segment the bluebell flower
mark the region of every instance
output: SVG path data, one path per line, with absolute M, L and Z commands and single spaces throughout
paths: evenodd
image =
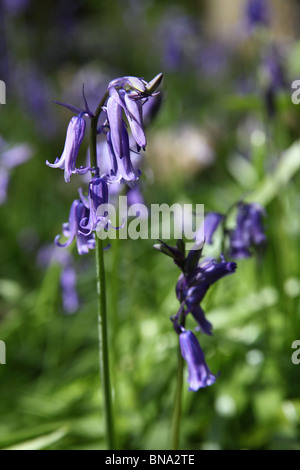
M 129 143 L 129 139 L 125 123 L 123 121 L 122 126 L 121 135 L 121 157 L 115 153 L 112 141 L 111 132 L 107 132 L 107 142 L 110 159 L 112 168 L 111 170 L 111 174 L 107 176 L 107 181 L 111 183 L 120 182 L 129 182 L 138 180 L 142 172 L 138 169 L 136 170 L 133 166 L 131 159 Z
M 76 160 L 79 152 L 80 146 L 85 134 L 86 124 L 85 120 L 80 113 L 78 116 L 73 116 L 68 126 L 66 136 L 65 144 L 63 152 L 60 158 L 57 158 L 53 165 L 46 160 L 46 164 L 50 167 L 64 169 L 64 178 L 66 182 L 70 181 L 71 174 L 74 173 L 84 174 L 91 169 L 87 167 L 81 167 L 76 170 Z
M 202 309 L 199 304 L 201 303 L 210 286 L 225 276 L 235 272 L 236 268 L 236 263 L 223 261 L 219 262 L 215 260 L 209 260 L 211 261 L 206 261 L 189 272 L 181 274 L 176 285 L 176 294 L 179 301 L 185 307 L 182 313 L 185 315 L 191 313 L 203 333 L 210 335 L 212 334 L 212 325 L 206 318 Z
M 243 258 L 250 257 L 252 253 L 252 249 L 257 249 L 264 246 L 267 239 L 264 228 L 263 219 L 265 212 L 263 208 L 259 204 L 253 203 L 251 204 L 239 203 L 235 229 L 230 232 L 230 256 L 233 258 Z
M 107 103 L 107 112 L 108 122 L 111 132 L 111 138 L 114 151 L 117 157 L 122 158 L 121 147 L 122 119 L 122 110 L 124 110 L 127 119 L 133 136 L 139 149 L 145 149 L 146 145 L 146 138 L 144 129 L 142 105 L 152 96 L 162 80 L 162 74 L 158 74 L 152 81 L 148 83 L 143 79 L 135 77 L 121 77 L 110 82 L 108 87 L 109 95 Z
M 110 94 L 116 97 L 116 92 L 121 89 L 125 90 L 132 98 L 140 98 L 145 96 L 147 88 L 147 82 L 142 78 L 131 76 L 123 76 L 125 77 L 120 77 L 113 80 L 109 83 L 108 88 Z
M 186 361 L 188 365 L 188 375 L 189 391 L 196 391 L 200 389 L 211 385 L 215 382 L 217 377 L 210 370 L 206 363 L 204 354 L 196 337 L 192 331 L 186 330 L 182 326 L 182 330 L 179 336 L 180 347 L 182 356 Z
M 141 174 L 140 170 L 134 168 L 131 159 L 131 146 L 135 141 L 137 155 L 141 148 L 145 150 L 146 144 L 146 138 L 143 120 L 143 106 L 151 99 L 155 99 L 158 94 L 154 93 L 162 79 L 162 74 L 160 74 L 148 83 L 144 79 L 130 76 L 122 77 L 116 79 L 110 82 L 108 86 L 108 96 L 106 105 L 102 108 L 106 114 L 106 120 L 98 130 L 98 134 L 106 134 L 106 139 L 111 165 L 110 171 L 105 173 L 101 173 L 107 180 L 108 183 L 121 183 L 125 182 L 130 184 L 133 181 L 138 180 Z M 149 122 L 151 112 L 154 113 L 153 106 L 146 108 L 146 115 Z M 130 141 L 126 123 L 122 116 L 126 117 L 132 134 L 132 138 Z M 102 168 L 101 161 L 100 162 L 100 168 Z
M 108 186 L 106 180 L 102 178 L 96 176 L 92 178 L 89 184 L 88 195 L 88 199 L 80 192 L 81 200 L 85 207 L 88 212 L 87 216 L 82 218 L 80 222 L 80 227 L 79 231 L 85 234 L 90 235 L 92 231 L 102 228 L 100 226 L 101 224 L 104 229 L 109 223 L 106 216 L 98 214 L 98 209 L 101 205 L 105 210 L 105 207 L 108 203 Z
M 287 86 L 287 82 L 283 65 L 282 61 L 279 55 L 277 50 L 274 48 L 268 52 L 268 54 L 264 61 L 263 65 L 263 69 L 265 77 L 265 82 L 264 96 L 267 112 L 270 118 L 274 117 L 276 113 L 276 98 L 280 90 L 284 90 Z
M 79 307 L 79 300 L 76 288 L 77 277 L 76 272 L 72 264 L 67 264 L 63 269 L 61 273 L 60 280 L 61 289 L 62 295 L 63 308 L 66 313 L 71 314 L 77 311 Z
M 108 88 L 110 95 L 114 96 L 118 100 L 117 94 L 117 90 L 124 89 L 128 94 L 130 98 L 137 99 L 145 98 L 154 94 L 154 93 L 162 81 L 163 75 L 164 74 L 160 73 L 149 82 L 145 81 L 143 78 L 139 78 L 132 76 L 128 76 L 117 78 L 113 80 L 109 83 Z
M 117 94 L 118 98 L 114 94 L 108 98 L 107 105 L 107 114 L 108 122 L 111 132 L 111 138 L 114 151 L 118 157 L 122 158 L 122 147 L 121 138 L 123 126 L 123 121 L 122 114 L 123 108 L 127 118 L 133 137 L 138 145 L 138 149 L 141 148 L 145 149 L 146 145 L 146 138 L 143 124 L 142 107 L 144 100 L 139 100 L 132 98 L 123 90 L 119 90 Z
M 267 0 L 248 0 L 246 6 L 246 16 L 249 26 L 252 28 L 260 25 L 267 26 L 269 22 L 269 13 L 268 9 Z
M 198 325 L 197 329 L 208 335 L 212 335 L 212 325 L 206 318 L 203 310 L 200 304 L 210 286 L 226 275 L 234 273 L 236 269 L 236 263 L 232 262 L 226 262 L 222 256 L 220 263 L 215 260 L 209 260 L 199 264 L 203 247 L 196 250 L 191 250 L 186 256 L 185 249 L 185 244 L 182 240 L 178 240 L 175 247 L 168 245 L 160 240 L 160 244 L 154 246 L 155 248 L 171 257 L 182 272 L 176 285 L 176 296 L 180 303 L 179 311 L 171 317 L 175 331 L 179 336 L 181 354 L 188 364 L 189 374 L 188 381 L 190 386 L 189 389 L 195 391 L 200 388 L 208 386 L 215 382 L 216 376 L 212 374 L 205 362 L 204 354 L 195 336 L 191 331 L 187 331 L 184 327 L 187 315 L 191 313 Z
M 87 254 L 89 250 L 95 248 L 95 235 L 89 230 L 82 228 L 81 221 L 84 220 L 89 219 L 89 209 L 84 205 L 82 201 L 77 199 L 72 202 L 69 217 L 68 223 L 63 224 L 63 235 L 69 239 L 63 243 L 59 243 L 60 235 L 56 235 L 55 241 L 56 245 L 62 247 L 67 247 L 76 239 L 77 248 L 80 255 Z

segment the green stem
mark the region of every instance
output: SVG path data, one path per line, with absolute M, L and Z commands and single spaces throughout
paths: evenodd
M 183 376 L 184 360 L 181 354 L 180 346 L 179 345 L 178 354 L 178 360 L 177 379 L 176 392 L 174 409 L 173 416 L 172 432 L 171 447 L 172 450 L 179 450 L 180 423 L 181 425 L 181 414 L 182 392 Z
M 103 252 L 103 243 L 101 239 L 96 238 L 96 261 L 97 283 L 98 305 L 98 317 L 99 339 L 99 349 L 100 371 L 101 382 L 103 390 L 104 398 L 103 408 L 104 408 L 108 446 L 109 450 L 113 450 L 115 448 L 114 441 L 114 429 L 113 420 L 112 399 L 110 379 L 108 346 L 107 323 L 106 300 L 106 293 L 105 272 Z
M 107 443 L 109 451 L 115 449 L 114 432 L 114 426 L 112 404 L 112 395 L 110 378 L 108 344 L 107 323 L 106 292 L 105 272 L 103 250 L 103 243 L 101 239 L 96 236 L 95 245 L 97 287 L 98 305 L 98 317 L 99 339 L 99 349 L 100 375 L 104 399 L 103 406 L 105 417 Z M 97 160 L 97 126 L 99 117 L 108 95 L 106 91 L 94 115 L 91 119 L 90 136 L 90 163 L 93 168 L 98 168 L 98 173 L 100 173 Z

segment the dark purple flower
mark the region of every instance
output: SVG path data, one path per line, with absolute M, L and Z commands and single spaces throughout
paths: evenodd
M 188 379 L 189 385 L 189 390 L 197 391 L 199 389 L 210 385 L 215 382 L 217 376 L 213 375 L 205 362 L 204 354 L 199 344 L 195 335 L 190 331 L 185 330 L 186 317 L 190 312 L 198 324 L 197 329 L 208 335 L 212 335 L 212 325 L 206 318 L 203 310 L 199 304 L 203 299 L 207 291 L 211 285 L 223 277 L 234 272 L 237 266 L 235 262 L 226 262 L 222 256 L 219 263 L 215 260 L 206 261 L 198 265 L 201 256 L 203 247 L 197 250 L 191 250 L 186 257 L 185 248 L 185 244 L 182 240 L 178 240 L 175 248 L 161 241 L 154 247 L 172 258 L 177 266 L 182 270 L 181 274 L 176 285 L 176 296 L 180 303 L 179 311 L 171 317 L 175 331 L 179 336 L 181 354 L 188 364 L 189 375 Z
M 254 203 L 252 204 L 239 203 L 236 223 L 236 227 L 230 234 L 230 255 L 234 258 L 241 258 L 250 257 L 252 253 L 252 248 L 256 249 L 263 246 L 265 243 L 267 238 L 264 232 L 263 219 L 265 212 L 263 208 L 259 205 Z
M 203 310 L 199 305 L 201 301 L 202 301 L 210 286 L 223 277 L 236 271 L 236 263 L 223 261 L 218 263 L 215 259 L 210 261 L 207 261 L 196 267 L 192 272 L 184 274 L 184 273 L 181 274 L 176 285 L 176 294 L 179 301 L 185 308 L 183 312 L 185 316 L 189 313 L 192 314 L 202 332 L 209 335 L 212 335 L 212 325 L 205 317 Z
M 75 270 L 71 264 L 65 266 L 61 273 L 60 279 L 60 283 L 62 291 L 62 298 L 64 311 L 69 314 L 71 314 L 77 311 L 79 307 L 79 301 L 77 292 L 76 287 L 77 276 Z
M 200 305 L 192 304 L 190 308 L 188 306 L 187 311 L 187 313 L 191 313 L 198 325 L 199 326 L 195 329 L 200 329 L 203 333 L 208 335 L 212 335 L 212 331 L 213 325 L 206 319 L 205 314 L 203 310 Z
M 244 206 L 240 206 L 237 216 L 236 224 L 236 228 L 230 234 L 230 256 L 237 259 L 242 258 L 246 258 L 251 256 L 250 247 L 251 242 L 250 233 L 250 225 L 249 212 Z
M 80 231 L 83 230 L 83 234 L 87 233 L 89 235 L 93 231 L 100 228 L 100 224 L 104 228 L 109 222 L 106 216 L 99 213 L 101 205 L 105 212 L 105 208 L 108 203 L 108 188 L 106 180 L 102 178 L 96 176 L 89 182 L 88 198 L 84 197 L 80 192 L 81 200 L 85 207 L 88 211 L 88 216 L 82 218 L 80 222 Z
M 89 209 L 85 206 L 81 200 L 74 200 L 71 206 L 68 223 L 63 224 L 63 235 L 69 239 L 64 243 L 59 242 L 60 234 L 55 238 L 55 242 L 57 246 L 66 247 L 70 245 L 76 237 L 77 248 L 80 255 L 88 253 L 89 250 L 95 248 L 95 237 L 93 233 L 89 230 L 84 229 L 81 225 L 81 221 L 89 218 Z
M 60 158 L 57 158 L 53 165 L 46 160 L 46 164 L 50 167 L 64 169 L 64 178 L 66 182 L 70 181 L 71 174 L 74 173 L 84 174 L 90 169 L 87 167 L 81 167 L 77 169 L 75 168 L 77 158 L 81 144 L 85 134 L 86 124 L 85 120 L 80 113 L 78 116 L 73 116 L 68 126 L 67 131 L 65 144 L 63 152 Z
M 265 76 L 266 86 L 264 91 L 264 95 L 267 112 L 269 117 L 272 118 L 276 113 L 276 97 L 279 91 L 286 88 L 287 84 L 285 73 L 281 57 L 279 55 L 277 50 L 274 48 L 270 51 L 269 51 L 263 65 L 263 69 Z
M 196 337 L 192 331 L 183 329 L 179 336 L 180 347 L 182 356 L 186 361 L 188 365 L 188 375 L 189 391 L 196 391 L 207 386 L 211 385 L 215 382 L 217 377 L 211 372 L 205 361 L 205 357 L 203 352 Z
M 235 272 L 237 266 L 235 262 L 227 262 L 223 259 L 220 263 L 215 260 L 209 260 L 202 263 L 196 270 L 194 274 L 191 278 L 191 283 L 196 283 L 196 285 L 202 284 L 206 286 L 207 288 L 214 283 L 225 276 L 234 272 Z
M 267 26 L 269 22 L 269 13 L 268 9 L 267 0 L 248 0 L 246 6 L 246 16 L 248 23 L 251 28 L 255 27 L 259 25 Z
M 251 241 L 253 245 L 257 247 L 258 246 L 262 245 L 266 242 L 267 238 L 264 232 L 264 229 L 263 218 L 265 215 L 265 211 L 260 205 L 256 204 L 251 204 L 249 210 L 251 222 L 251 231 L 250 229 L 251 237 Z

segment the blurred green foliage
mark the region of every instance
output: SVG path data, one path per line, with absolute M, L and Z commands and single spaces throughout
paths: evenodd
M 268 243 L 263 259 L 239 260 L 236 274 L 222 280 L 209 291 L 203 306 L 214 327 L 214 336 L 199 338 L 210 369 L 221 374 L 214 386 L 192 393 L 185 379 L 181 441 L 181 449 L 299 449 L 300 387 L 300 366 L 291 362 L 291 343 L 300 337 L 300 225 L 299 220 L 300 108 L 291 103 L 290 81 L 300 76 L 294 65 L 300 62 L 300 40 L 286 42 L 267 33 L 242 35 L 230 44 L 215 44 L 214 37 L 205 33 L 205 2 L 114 1 L 77 1 L 39 2 L 33 0 L 17 13 L 2 5 L 1 35 L 5 46 L 0 69 L 7 86 L 7 104 L 1 106 L 0 135 L 11 145 L 26 141 L 33 147 L 33 158 L 12 170 L 7 201 L 1 206 L 0 273 L 0 339 L 6 342 L 7 363 L 0 366 L 0 447 L 19 449 L 102 449 L 105 445 L 99 375 L 94 255 L 80 257 L 74 252 L 78 274 L 78 290 L 81 302 L 80 310 L 71 316 L 63 313 L 59 285 L 60 267 L 53 264 L 45 270 L 37 265 L 37 253 L 42 246 L 52 243 L 68 216 L 70 204 L 76 196 L 80 178 L 74 175 L 70 184 L 64 184 L 62 171 L 46 168 L 45 160 L 53 161 L 61 153 L 70 112 L 53 105 L 52 100 L 68 101 L 77 106 L 82 106 L 81 87 L 85 82 L 88 99 L 95 107 L 109 80 L 124 75 L 137 75 L 150 79 L 159 72 L 164 72 L 162 109 L 148 131 L 148 144 L 143 171 L 145 200 L 148 204 L 182 202 L 203 203 L 206 209 L 224 212 L 241 197 L 265 205 Z M 118 447 L 122 449 L 168 449 L 175 385 L 178 339 L 168 318 L 178 310 L 175 287 L 179 272 L 171 260 L 154 251 L 151 240 L 113 240 L 111 249 L 104 253 L 107 272 L 109 327 Z M 172 155 L 177 165 L 163 163 L 168 170 L 161 175 L 162 155 L 169 155 L 162 136 L 173 130 L 180 137 L 184 125 L 192 126 L 206 137 L 213 156 L 211 161 L 193 159 L 185 166 L 185 151 Z M 261 78 L 263 59 L 273 40 L 283 53 L 287 87 L 276 94 L 276 114 L 271 118 L 266 111 L 265 82 Z M 168 49 L 168 41 L 177 29 L 180 33 Z M 207 251 L 215 256 L 220 255 L 217 247 Z M 86 143 L 81 155 L 84 160 Z

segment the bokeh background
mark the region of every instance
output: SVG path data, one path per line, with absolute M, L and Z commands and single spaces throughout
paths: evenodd
M 53 103 L 53 99 L 82 106 L 82 83 L 91 108 L 96 107 L 110 79 L 129 74 L 151 80 L 159 71 L 164 74 L 161 109 L 147 130 L 148 144 L 143 160 L 142 190 L 146 203 L 200 203 L 208 210 L 223 212 L 242 197 L 265 206 L 268 244 L 263 257 L 239 260 L 237 273 L 218 282 L 206 296 L 203 307 L 214 328 L 214 337 L 199 338 L 211 371 L 222 373 L 213 386 L 189 393 L 185 375 L 181 449 L 300 449 L 299 434 L 300 402 L 300 365 L 291 363 L 292 342 L 300 338 L 300 193 L 300 107 L 291 102 L 291 82 L 300 78 L 300 2 L 293 0 L 265 0 L 260 14 L 249 16 L 246 0 L 173 1 L 139 0 L 56 0 L 0 0 L 0 78 L 6 82 L 6 104 L 0 105 L 0 199 L 1 234 L 0 247 L 0 339 L 6 342 L 6 365 L 0 365 L 0 446 L 4 449 L 101 449 L 105 447 L 104 424 L 100 391 L 94 255 L 80 256 L 72 248 L 67 255 L 53 251 L 53 241 L 68 218 L 70 205 L 82 183 L 77 175 L 66 185 L 61 171 L 48 168 L 44 161 L 53 162 L 61 153 L 71 112 Z M 174 287 L 180 272 L 170 259 L 155 251 L 151 240 L 115 240 L 106 254 L 111 361 L 119 449 L 168 449 L 175 388 L 178 340 L 169 318 L 179 309 Z M 78 298 L 68 304 L 61 293 L 60 276 L 68 260 L 73 270 Z M 220 255 L 220 234 L 207 254 Z M 84 164 L 88 139 L 81 148 L 80 159 Z

